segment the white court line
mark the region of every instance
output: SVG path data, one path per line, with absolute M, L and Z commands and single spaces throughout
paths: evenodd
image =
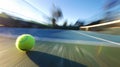
M 107 42 L 112 44 L 119 45 L 120 46 L 120 43 L 114 42 L 109 40 L 103 39 L 103 38 L 100 38 L 95 36 L 89 35 L 88 34 L 82 33 L 81 32 L 76 32 L 76 33 L 79 33 L 80 34 L 88 37 L 93 38 L 98 40 L 104 41 L 104 42 Z M 74 31 L 75 32 L 75 31 Z
M 80 44 L 85 45 L 95 45 L 95 46 L 99 43 L 102 45 L 100 46 L 105 46 L 102 44 L 106 44 L 106 46 L 110 46 L 111 44 L 104 42 L 91 41 L 81 40 L 75 40 L 61 39 L 53 38 L 39 37 L 35 37 L 36 40 L 44 41 L 55 42 L 65 43 L 72 44 L 77 44 L 82 45 Z M 10 37 L 11 38 L 15 38 L 16 40 L 17 36 L 17 35 L 12 36 L 14 35 L 7 35 L 7 36 L 3 34 L 0 34 L 0 36 Z M 119 46 L 114 46 L 117 47 Z
M 84 44 L 89 45 L 93 45 L 97 46 L 95 45 L 101 46 L 107 46 L 116 47 L 120 47 L 120 43 L 115 42 L 101 38 L 93 36 L 83 33 L 75 31 L 70 31 L 73 32 L 78 33 L 85 36 L 99 40 L 104 41 L 102 42 L 92 41 L 78 40 L 73 40 L 63 39 L 49 38 L 45 38 L 41 37 L 43 38 L 39 37 L 35 37 L 36 40 L 46 41 L 55 42 L 67 43 L 76 44 Z M 9 35 L 6 37 L 17 38 L 17 35 L 12 36 L 14 35 Z M 5 36 L 7 35 L 1 34 L 0 35 L 1 36 Z M 98 44 L 99 44 L 100 45 L 98 45 Z M 114 44 L 116 45 L 113 45 Z

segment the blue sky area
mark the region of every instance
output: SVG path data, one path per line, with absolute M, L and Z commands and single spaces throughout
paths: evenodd
M 94 17 L 95 18 L 94 16 L 99 16 L 97 15 L 103 12 L 104 12 L 103 7 L 105 5 L 105 1 L 107 0 L 0 0 L 0 5 L 1 11 L 3 11 L 16 16 L 24 18 L 29 19 L 35 20 L 39 22 L 44 21 L 46 21 L 45 16 L 45 15 L 49 17 L 51 16 L 51 13 L 50 12 L 53 5 L 54 4 L 60 8 L 61 8 L 61 9 L 63 13 L 63 18 L 64 16 L 63 20 L 59 21 L 58 25 L 59 24 L 61 24 L 64 22 L 62 21 L 68 20 L 69 23 L 67 24 L 74 24 L 76 20 L 77 21 L 79 19 L 87 21 L 90 20 L 89 18 L 93 19 L 92 18 Z

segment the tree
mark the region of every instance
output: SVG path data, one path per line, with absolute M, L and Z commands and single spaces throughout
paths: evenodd
M 74 26 L 79 27 L 84 25 L 84 22 L 80 20 L 77 20 L 75 24 L 74 25 Z
M 120 10 L 119 12 L 120 4 L 120 0 L 107 0 L 104 6 L 103 6 L 105 14 L 104 15 L 104 20 L 107 21 L 116 20 L 116 17 L 117 19 L 119 14 Z
M 63 27 L 66 27 L 67 25 L 67 20 L 66 20 L 63 25 Z
M 51 21 L 53 25 L 53 27 L 58 25 L 57 24 L 56 22 L 59 22 L 57 21 L 63 17 L 63 15 L 61 9 L 57 7 L 54 5 L 53 6 L 51 14 Z
M 119 5 L 120 1 L 120 0 L 107 0 L 107 2 L 105 4 L 104 9 L 107 10 L 111 9 Z

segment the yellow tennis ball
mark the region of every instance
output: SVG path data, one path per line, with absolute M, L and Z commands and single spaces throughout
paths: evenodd
M 20 50 L 24 51 L 28 51 L 32 49 L 34 47 L 35 43 L 35 39 L 32 35 L 28 34 L 24 34 L 20 36 L 19 36 L 16 41 L 16 45 L 15 43 L 17 49 Z

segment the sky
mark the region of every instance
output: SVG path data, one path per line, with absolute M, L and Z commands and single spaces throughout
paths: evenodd
M 57 23 L 61 25 L 62 25 L 64 21 L 68 20 L 66 21 L 70 22 L 67 24 L 74 24 L 76 20 L 77 21 L 79 19 L 85 21 L 91 20 L 95 18 L 94 16 L 96 16 L 104 11 L 103 8 L 103 7 L 105 4 L 105 0 L 0 0 L 0 13 L 1 11 L 6 12 L 10 14 L 15 16 L 20 17 L 31 20 L 34 20 L 39 22 L 42 23 L 43 20 L 44 21 L 45 21 L 44 23 L 43 21 L 44 24 L 46 22 L 47 18 L 48 17 L 52 16 L 51 15 L 51 11 L 53 4 L 60 8 L 61 8 L 63 15 L 63 19 Z

